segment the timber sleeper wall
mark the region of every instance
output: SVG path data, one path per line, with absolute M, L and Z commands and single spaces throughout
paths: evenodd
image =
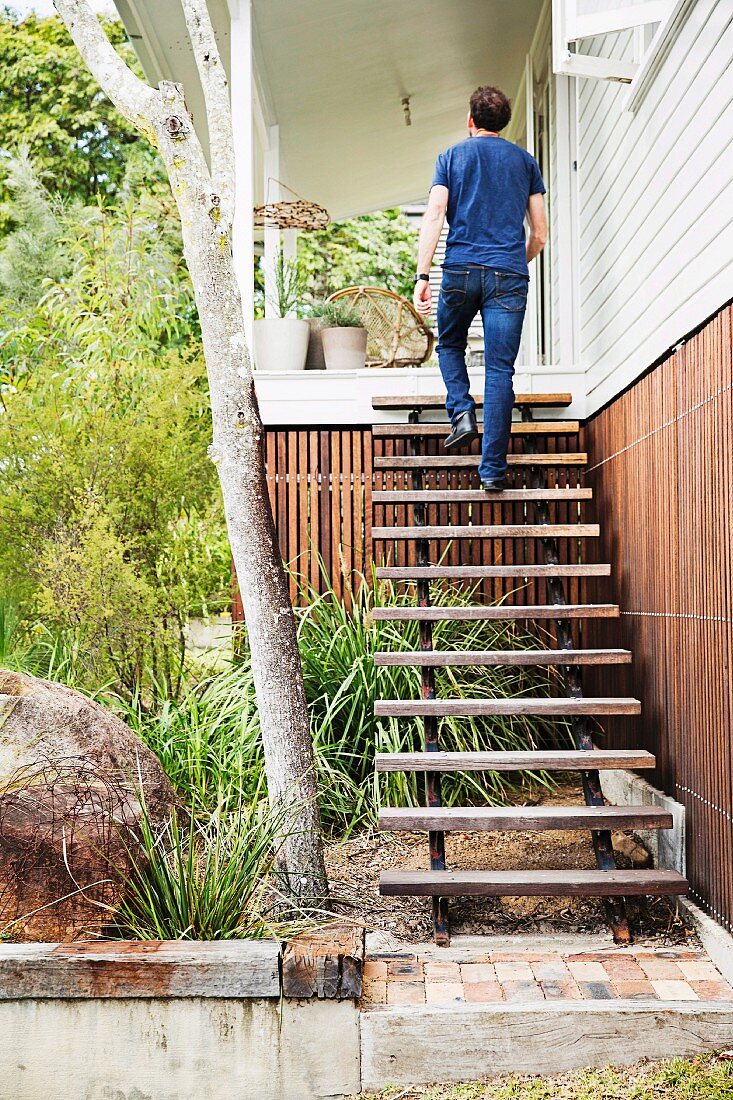
M 642 699 L 642 717 L 609 718 L 605 748 L 648 748 L 657 758 L 656 784 L 686 806 L 687 870 L 692 898 L 729 930 L 733 928 L 733 447 L 733 364 L 731 352 L 733 309 L 728 305 L 683 345 L 585 425 L 582 447 L 589 452 L 589 467 L 583 484 L 593 486 L 595 517 L 603 524 L 597 554 L 615 564 L 607 597 L 620 604 L 620 618 L 614 623 L 587 624 L 588 644 L 619 645 L 634 652 L 634 664 L 627 669 L 592 669 L 588 677 L 588 692 L 599 695 L 611 690 Z

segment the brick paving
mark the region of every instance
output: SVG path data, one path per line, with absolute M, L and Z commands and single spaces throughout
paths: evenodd
M 441 961 L 438 950 L 432 947 L 368 952 L 364 968 L 362 1008 L 385 1005 L 411 1005 L 492 1004 L 500 1002 L 523 1003 L 543 1001 L 614 1000 L 655 1001 L 733 1001 L 733 990 L 701 948 L 643 946 L 618 948 L 611 946 L 597 952 L 563 949 L 545 952 L 534 950 L 483 950 L 474 944 L 463 952 L 460 947 L 449 948 L 451 957 Z

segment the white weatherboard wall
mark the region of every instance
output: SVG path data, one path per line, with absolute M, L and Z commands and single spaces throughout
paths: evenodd
M 579 195 L 579 299 L 581 334 L 580 358 L 587 371 L 588 411 L 590 415 L 627 386 L 666 351 L 733 297 L 733 110 L 733 3 L 729 0 L 697 0 L 688 6 L 686 18 L 631 114 L 626 110 L 630 91 L 625 85 L 578 79 Z M 633 32 L 628 31 L 593 42 L 592 53 L 633 59 Z

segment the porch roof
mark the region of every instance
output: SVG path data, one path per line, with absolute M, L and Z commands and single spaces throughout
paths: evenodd
M 253 54 L 261 125 L 279 124 L 281 176 L 290 187 L 326 206 L 335 218 L 413 201 L 426 196 L 436 152 L 463 137 L 468 94 L 480 83 L 494 83 L 513 95 L 520 82 L 524 62 L 537 22 L 543 0 L 401 0 L 253 0 Z M 202 97 L 179 0 L 114 0 L 151 83 L 172 78 L 182 82 L 197 125 L 203 121 Z M 208 0 L 222 54 L 231 67 L 242 60 L 230 57 L 230 8 L 236 12 L 238 0 Z M 406 127 L 401 100 L 409 95 L 413 125 Z M 262 180 L 256 180 L 257 198 L 261 198 Z

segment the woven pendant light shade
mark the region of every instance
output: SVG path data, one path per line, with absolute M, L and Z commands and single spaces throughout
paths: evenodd
M 292 199 L 270 202 L 254 207 L 254 226 L 264 228 L 295 229 L 310 231 L 325 228 L 331 221 L 328 210 L 314 202 L 303 198 L 279 180 L 270 180 L 292 195 Z

